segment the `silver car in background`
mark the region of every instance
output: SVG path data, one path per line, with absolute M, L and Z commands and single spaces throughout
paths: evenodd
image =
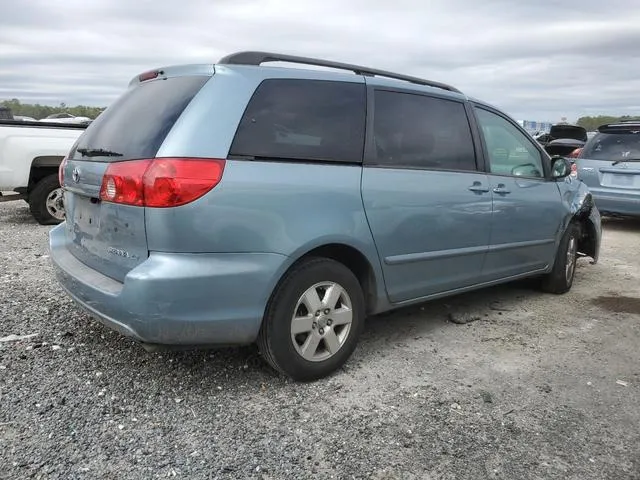
M 598 133 L 589 140 L 576 159 L 578 176 L 588 187 L 600 212 L 605 215 L 616 215 L 640 217 L 640 121 L 629 121 L 604 125 L 598 128 Z

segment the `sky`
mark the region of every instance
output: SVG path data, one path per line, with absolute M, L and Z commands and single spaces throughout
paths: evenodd
M 492 103 L 517 119 L 544 121 L 574 120 L 583 115 L 640 115 L 640 0 L 202 0 L 0 0 L 0 100 L 16 98 L 25 103 L 107 106 L 125 90 L 131 77 L 152 68 L 183 63 L 214 63 L 228 53 L 245 50 L 261 50 L 323 58 L 390 70 L 452 84 L 468 95 Z

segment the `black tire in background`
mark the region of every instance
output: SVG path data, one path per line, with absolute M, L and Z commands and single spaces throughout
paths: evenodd
M 62 204 L 62 192 L 57 174 L 53 174 L 44 178 L 38 182 L 29 195 L 28 201 L 31 213 L 36 220 L 42 225 L 55 225 L 61 223 L 64 219 L 64 208 Z
M 567 292 L 571 289 L 575 275 L 577 256 L 577 249 L 580 236 L 580 227 L 577 223 L 572 222 L 567 229 L 560 242 L 552 271 L 541 279 L 541 286 L 542 290 L 548 293 L 559 294 L 563 294 Z
M 342 366 L 353 353 L 365 320 L 365 304 L 362 289 L 356 276 L 343 264 L 327 258 L 312 258 L 302 261 L 287 273 L 276 289 L 268 305 L 258 339 L 258 347 L 263 357 L 273 368 L 297 381 L 307 381 L 314 380 L 327 376 Z M 305 359 L 301 352 L 301 345 L 296 343 L 296 337 L 292 330 L 295 315 L 299 313 L 300 302 L 305 294 L 319 285 L 330 284 L 339 286 L 345 301 L 349 305 L 351 321 L 347 332 L 338 329 L 343 327 L 337 319 L 338 312 L 345 312 L 344 304 L 337 302 L 342 306 L 332 311 L 336 314 L 336 323 L 332 325 L 332 313 L 323 307 L 313 332 L 300 334 L 307 338 L 313 335 L 331 335 L 337 338 L 343 335 L 340 345 L 331 352 L 323 337 L 318 350 L 325 349 L 326 359 L 322 359 L 322 353 L 316 358 L 311 360 Z M 325 293 L 320 299 L 327 299 L 329 294 Z M 317 291 L 324 292 L 320 285 Z

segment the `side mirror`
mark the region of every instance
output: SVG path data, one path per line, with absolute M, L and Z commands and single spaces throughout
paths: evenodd
M 561 179 L 571 175 L 572 171 L 572 162 L 566 158 L 557 156 L 552 158 L 551 177 L 555 179 Z

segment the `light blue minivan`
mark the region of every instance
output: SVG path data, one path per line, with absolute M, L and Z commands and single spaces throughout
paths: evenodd
M 403 306 L 526 277 L 539 277 L 542 289 L 559 294 L 571 289 L 578 255 L 598 258 L 601 234 L 599 213 L 585 185 L 573 176 L 568 160 L 549 157 L 515 121 L 491 106 L 467 97 L 455 88 L 440 83 L 354 65 L 262 52 L 244 52 L 226 56 L 218 64 L 169 67 L 147 72 L 132 80 L 126 92 L 88 127 L 61 166 L 60 179 L 65 191 L 66 221 L 50 232 L 50 247 L 59 282 L 72 298 L 100 321 L 152 349 L 164 345 L 203 346 L 257 343 L 264 358 L 276 369 L 298 380 L 317 379 L 339 368 L 352 354 L 367 316 Z M 272 61 L 328 67 L 324 70 L 262 65 Z

